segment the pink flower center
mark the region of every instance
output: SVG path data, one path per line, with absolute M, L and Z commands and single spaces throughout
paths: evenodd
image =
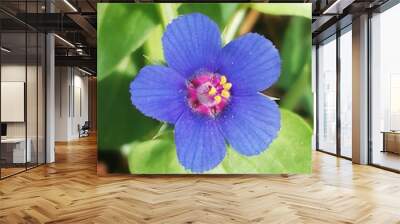
M 225 107 L 229 102 L 230 95 L 230 91 L 232 84 L 228 82 L 226 76 L 212 73 L 201 73 L 193 78 L 187 85 L 188 91 L 188 102 L 190 107 L 196 112 L 206 115 L 214 117 L 220 113 Z

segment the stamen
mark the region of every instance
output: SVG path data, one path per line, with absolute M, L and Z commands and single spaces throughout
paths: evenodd
M 215 87 L 211 87 L 211 88 L 208 93 L 211 97 L 212 96 L 216 94 L 217 92 L 216 88 Z
M 230 90 L 232 87 L 232 83 L 228 82 L 227 77 L 219 74 L 209 73 L 205 73 L 196 75 L 193 79 L 188 82 L 187 100 L 190 107 L 193 111 L 208 116 L 215 117 L 224 110 L 224 109 L 229 102 L 229 99 L 231 95 Z
M 229 98 L 230 96 L 230 92 L 224 89 L 221 93 L 221 97 L 222 96 L 225 98 Z
M 218 104 L 222 101 L 222 100 L 221 96 L 218 95 L 214 97 L 215 103 Z
M 223 85 L 227 82 L 227 80 L 226 76 L 221 76 L 220 79 L 220 84 Z
M 223 86 L 224 89 L 226 90 L 230 90 L 232 86 L 232 84 L 230 83 L 225 83 Z

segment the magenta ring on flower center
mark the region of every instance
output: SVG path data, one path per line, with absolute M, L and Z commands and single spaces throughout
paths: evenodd
M 198 113 L 214 117 L 220 113 L 225 107 L 229 103 L 229 99 L 231 95 L 230 91 L 232 84 L 228 82 L 226 76 L 214 73 L 200 73 L 188 82 L 187 86 L 188 90 L 188 95 L 187 97 L 190 108 L 194 111 Z

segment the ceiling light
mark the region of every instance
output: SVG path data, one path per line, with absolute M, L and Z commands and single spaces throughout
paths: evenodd
M 53 35 L 58 38 L 58 39 L 62 41 L 66 44 L 73 48 L 75 48 L 75 45 L 74 45 L 70 42 L 60 36 L 56 34 Z
M 65 4 L 67 4 L 74 12 L 78 12 L 78 10 L 67 0 L 63 0 Z
M 4 47 L 1 47 L 1 51 L 3 51 L 7 53 L 10 53 L 12 51 Z
M 89 72 L 85 70 L 78 67 L 78 71 L 79 70 L 84 73 L 90 76 L 91 76 L 93 75 Z
M 332 4 L 322 13 L 323 15 L 332 14 L 342 14 L 344 9 L 346 8 L 354 2 L 356 0 L 337 0 Z

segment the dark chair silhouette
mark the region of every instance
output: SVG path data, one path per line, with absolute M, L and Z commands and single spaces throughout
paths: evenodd
M 80 125 L 78 125 L 79 138 L 84 137 L 90 136 L 89 135 L 90 125 L 89 121 L 85 121 L 84 125 L 80 127 Z

